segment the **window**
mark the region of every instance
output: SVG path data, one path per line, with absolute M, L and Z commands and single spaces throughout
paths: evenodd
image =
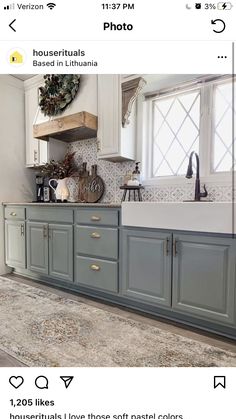
M 213 168 L 213 172 L 226 172 L 232 170 L 232 83 L 230 82 L 218 84 L 214 86 L 214 134 L 213 143 L 214 151 Z
M 192 150 L 199 151 L 200 112 L 200 90 L 195 91 L 187 92 L 182 94 L 174 95 L 164 98 L 157 99 L 152 102 L 153 123 L 152 138 L 153 147 L 152 168 L 152 177 L 161 176 L 176 176 L 185 174 L 189 155 Z
M 232 167 L 232 81 L 230 77 L 223 76 L 219 77 L 213 76 L 209 76 L 181 86 L 174 86 L 171 90 L 152 92 L 146 95 L 145 102 L 144 122 L 145 144 L 143 144 L 144 165 L 144 177 L 154 182 L 161 179 L 181 179 L 185 176 L 191 151 L 196 151 L 200 155 L 201 169 L 201 176 L 208 178 L 220 173 L 229 178 Z

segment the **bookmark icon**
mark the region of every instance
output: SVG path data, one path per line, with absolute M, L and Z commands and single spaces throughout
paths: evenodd
M 216 389 L 218 387 L 222 387 L 224 390 L 226 387 L 226 376 L 214 376 L 214 389 Z

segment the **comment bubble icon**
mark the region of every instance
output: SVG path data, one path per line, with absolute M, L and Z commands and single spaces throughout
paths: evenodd
M 49 385 L 48 378 L 44 376 L 38 376 L 35 380 L 35 386 L 38 388 L 43 390 L 44 389 L 48 389 L 49 387 Z

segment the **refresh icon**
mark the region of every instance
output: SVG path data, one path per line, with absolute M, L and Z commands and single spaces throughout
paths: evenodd
M 226 25 L 224 21 L 221 19 L 214 19 L 216 20 L 211 20 L 211 24 L 213 25 L 217 25 L 218 27 L 218 29 L 213 29 L 213 32 L 217 33 L 221 33 L 226 29 Z

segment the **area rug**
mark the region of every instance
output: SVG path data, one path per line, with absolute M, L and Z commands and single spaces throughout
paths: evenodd
M 84 303 L 77 302 L 37 288 L 23 284 L 0 276 L 0 348 L 29 366 L 36 367 L 231 367 L 236 366 L 236 354 L 165 331 L 153 326 L 115 314 L 105 310 L 96 308 Z

